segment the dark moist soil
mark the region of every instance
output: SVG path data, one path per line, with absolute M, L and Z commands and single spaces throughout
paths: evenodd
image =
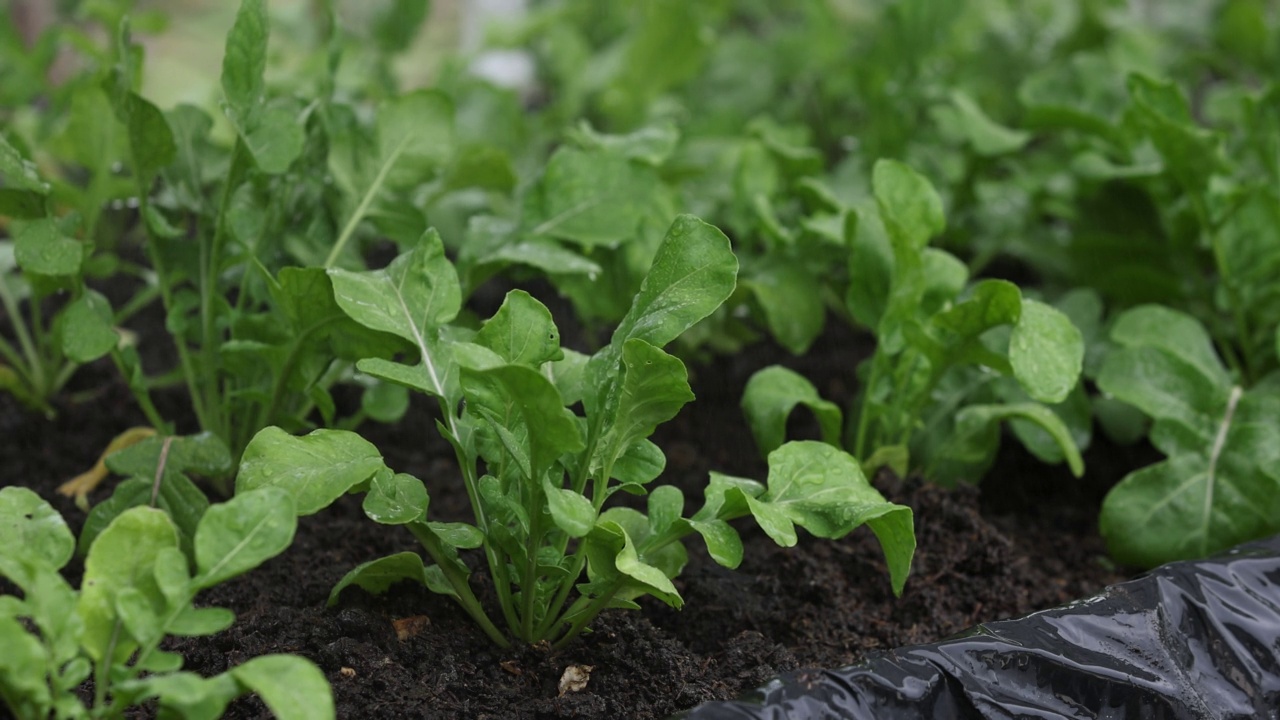
M 881 550 L 865 528 L 838 542 L 802 536 L 797 548 L 780 549 L 750 523 L 741 524 L 746 559 L 735 572 L 714 564 L 698 541 L 689 542 L 689 565 L 675 582 L 687 605 L 678 611 L 647 598 L 640 612 L 609 611 L 600 617 L 592 632 L 558 653 L 536 648 L 496 649 L 451 600 L 403 583 L 381 598 L 347 589 L 336 607 L 325 606 L 330 589 L 353 565 L 417 546 L 409 533 L 369 522 L 353 496 L 301 521 L 295 542 L 287 552 L 257 570 L 201 595 L 200 602 L 233 609 L 239 618 L 233 628 L 212 638 L 173 640 L 169 647 L 187 656 L 186 668 L 208 676 L 265 653 L 298 653 L 318 663 L 332 684 L 340 718 L 661 718 L 704 701 L 734 697 L 789 669 L 854 664 L 869 651 L 938 640 L 980 622 L 1019 616 L 1095 593 L 1122 578 L 1108 563 L 1094 524 L 1102 494 L 1128 469 L 1151 460 L 1152 450 L 1096 446 L 1086 457 L 1091 471 L 1083 482 L 1062 469 L 1042 466 L 1008 442 L 984 487 L 951 489 L 882 477 L 876 483 L 889 500 L 913 507 L 919 542 L 912 575 L 900 600 L 892 596 Z M 698 399 L 655 437 L 670 459 L 663 481 L 678 485 L 695 508 L 710 469 L 764 480 L 765 470 L 737 406 L 743 385 L 754 370 L 781 361 L 812 377 L 826 397 L 847 400 L 854 366 L 869 350 L 868 339 L 837 328 L 828 332 L 804 359 L 765 345 L 693 368 L 691 380 Z M 54 421 L 35 416 L 0 395 L 0 484 L 26 484 L 51 501 L 77 532 L 85 515 L 53 490 L 59 483 L 90 467 L 113 434 L 144 421 L 109 365 L 81 369 Z M 432 515 L 438 519 L 468 519 L 469 513 L 450 451 L 434 432 L 429 403 L 417 401 L 400 425 L 363 428 L 396 469 L 423 478 L 432 494 Z M 590 667 L 586 689 L 560 694 L 557 683 L 570 665 Z M 269 717 L 257 698 L 235 702 L 230 718 Z M 473 580 L 482 598 L 492 597 L 482 571 Z M 173 394 L 161 412 L 180 413 L 181 395 Z M 78 560 L 67 571 L 78 581 Z

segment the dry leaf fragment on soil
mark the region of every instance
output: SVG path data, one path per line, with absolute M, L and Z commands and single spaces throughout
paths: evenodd
M 115 437 L 104 450 L 93 467 L 89 470 L 64 483 L 57 488 L 58 492 L 66 496 L 75 498 L 78 506 L 87 502 L 86 497 L 109 473 L 105 464 L 106 458 L 113 453 L 136 444 L 156 435 L 157 431 L 150 427 L 134 427 L 126 430 Z
M 403 642 L 421 633 L 430 623 L 429 617 L 423 615 L 418 615 L 394 620 L 392 623 L 398 640 Z
M 594 666 L 584 665 L 570 665 L 564 672 L 558 684 L 559 692 L 559 696 L 562 696 L 569 692 L 579 692 L 585 689 L 590 677 L 590 673 L 594 668 Z

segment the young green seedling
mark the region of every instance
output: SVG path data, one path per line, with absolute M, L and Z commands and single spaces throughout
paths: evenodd
M 1149 439 L 1168 459 L 1128 474 L 1105 498 L 1099 527 L 1114 557 L 1123 562 L 1147 568 L 1182 558 L 1201 557 L 1280 530 L 1280 424 L 1280 377 L 1274 375 L 1250 387 L 1242 386 L 1223 365 L 1205 328 L 1191 316 L 1160 305 L 1137 306 L 1118 317 L 1110 335 L 1117 348 L 1107 356 L 1098 379 L 1099 389 L 1140 409 L 1154 420 Z
M 107 298 L 84 285 L 85 262 L 91 247 L 74 237 L 81 218 L 74 214 L 59 218 L 51 215 L 50 185 L 39 178 L 34 165 L 0 134 L 0 215 L 11 218 L 8 229 L 12 239 L 0 240 L 0 302 L 14 337 L 0 337 L 0 391 L 8 391 L 24 404 L 52 417 L 52 402 L 80 365 L 118 351 L 119 337 L 113 326 L 114 316 Z M 44 315 L 44 300 L 68 292 L 69 299 L 50 318 Z
M 499 311 L 476 332 L 451 324 L 460 309 L 459 280 L 434 231 L 384 270 L 361 273 L 330 270 L 337 301 L 352 318 L 370 328 L 398 335 L 418 348 L 412 365 L 375 358 L 358 362 L 360 370 L 428 394 L 440 402 L 439 430 L 454 448 L 474 516 L 474 523 L 445 523 L 428 520 L 429 493 L 420 479 L 388 469 L 377 449 L 354 433 L 321 429 L 299 438 L 273 427 L 258 433 L 245 451 L 237 481 L 238 491 L 275 486 L 291 493 L 301 514 L 316 512 L 351 490 L 365 491 L 364 511 L 377 522 L 406 526 L 421 542 L 430 562 L 411 551 L 372 561 L 351 571 L 332 592 L 331 603 L 350 584 L 377 593 L 406 578 L 455 599 L 495 643 L 550 641 L 560 647 L 582 632 L 603 609 L 636 607 L 637 598 L 649 594 L 677 608 L 684 602 L 672 581 L 685 565 L 684 537 L 699 535 L 716 561 L 733 568 L 742 560 L 742 543 L 729 521 L 750 515 L 781 545 L 794 545 L 796 524 L 821 537 L 839 537 L 866 523 L 875 531 L 885 550 L 895 593 L 902 590 L 915 546 L 910 509 L 888 503 L 869 485 L 855 461 L 837 449 L 817 443 L 792 443 L 771 454 L 768 483 L 713 474 L 701 509 L 686 516 L 684 495 L 675 487 L 648 487 L 664 469 L 665 456 L 648 437 L 692 398 L 683 362 L 660 349 L 717 308 L 733 290 L 737 265 L 724 234 L 690 215 L 677 217 L 659 247 L 650 270 L 610 343 L 590 357 L 561 347 L 549 310 L 523 291 L 511 291 Z M 458 553 L 480 548 L 492 578 L 501 618 L 495 621 L 471 589 L 471 570 Z M 607 504 L 617 491 L 649 495 L 647 512 Z
M 1044 431 L 1077 476 L 1083 471 L 1075 440 L 1058 414 L 1044 404 L 1062 403 L 1076 389 L 1084 351 L 1081 335 L 1065 314 L 1046 304 L 1023 297 L 1017 285 L 1001 280 L 983 280 L 966 289 L 967 271 L 955 257 L 927 245 L 944 227 L 941 201 L 927 179 L 901 163 L 881 160 L 873 171 L 874 206 L 847 211 L 847 232 L 851 245 L 848 308 L 851 315 L 873 329 L 878 343 L 874 356 L 860 369 L 862 388 L 852 423 L 843 432 L 840 408 L 823 399 L 806 379 L 785 368 L 772 367 L 755 374 L 744 393 L 743 406 L 761 450 L 768 453 L 781 444 L 790 412 L 802 403 L 816 413 L 826 441 L 837 445 L 841 438 L 868 471 L 887 464 L 900 474 L 917 467 L 929 478 L 945 482 L 979 479 L 994 457 L 999 441 L 999 423 L 1010 419 L 1032 423 Z
M 292 539 L 297 521 L 290 496 L 272 488 L 244 494 L 208 509 L 191 540 L 195 572 L 182 548 L 179 533 L 165 512 L 151 507 L 134 507 L 115 518 L 90 544 L 80 591 L 74 590 L 59 573 L 75 551 L 75 540 L 61 517 L 37 495 L 24 487 L 0 488 L 0 574 L 22 590 L 22 597 L 0 595 L 0 700 L 19 720 L 124 718 L 127 709 L 155 699 L 163 717 L 218 718 L 233 698 L 256 692 L 278 718 L 334 718 L 334 709 L 326 679 L 315 665 L 299 656 L 262 655 L 208 679 L 182 669 L 183 657 L 158 647 L 167 636 L 205 636 L 222 631 L 235 620 L 230 610 L 193 605 L 197 593 L 251 570 L 285 549 Z M 76 692 L 87 680 L 92 682 L 92 696 L 87 701 Z

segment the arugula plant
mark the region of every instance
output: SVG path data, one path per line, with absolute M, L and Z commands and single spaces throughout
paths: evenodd
M 1181 84 L 1141 72 L 1106 72 L 1113 80 L 1087 102 L 1064 102 L 1064 87 L 1081 83 L 1114 60 L 1084 52 L 1057 72 L 1041 71 L 1024 85 L 1022 95 L 1039 130 L 1055 133 L 1053 152 L 1068 155 L 1078 180 L 1064 216 L 1072 229 L 1057 253 L 1040 260 L 1062 282 L 1089 283 L 1102 301 L 1118 309 L 1108 337 L 1099 337 L 1094 412 L 1109 435 L 1131 441 L 1145 435 L 1169 459 L 1129 474 L 1106 498 L 1099 523 L 1114 557 L 1143 567 L 1204 555 L 1275 531 L 1274 511 L 1267 499 L 1272 491 L 1270 429 L 1262 417 L 1273 405 L 1280 309 L 1273 276 L 1280 263 L 1280 200 L 1274 142 L 1280 98 L 1274 82 L 1252 91 L 1228 84 L 1215 89 L 1196 112 Z
M 20 61 L 9 52 L 26 53 L 8 14 L 0 21 L 0 32 L 11 40 L 0 54 L 0 70 L 13 103 L 0 103 L 5 131 L 0 143 L 0 230 L 7 230 L 8 238 L 0 241 L 0 293 L 13 335 L 0 339 L 0 390 L 8 390 L 29 406 L 52 415 L 55 399 L 79 365 L 110 355 L 119 368 L 137 366 L 133 335 L 120 330 L 128 319 L 158 299 L 158 290 L 149 280 L 150 270 L 133 261 L 125 251 L 138 189 L 125 170 L 128 141 L 125 127 L 110 121 L 112 110 L 102 79 L 114 53 L 100 48 L 99 31 L 109 35 L 127 9 L 117 4 L 105 3 L 80 9 L 74 25 L 67 19 L 50 25 L 34 41 L 34 50 Z M 118 309 L 90 285 L 123 276 L 136 278 L 135 288 Z M 45 79 L 59 74 L 53 63 L 85 68 L 81 73 L 51 85 Z M 139 404 L 151 423 L 160 427 L 162 420 L 144 393 Z M 155 13 L 140 13 L 139 21 L 154 28 L 160 19 Z
M 219 717 L 230 701 L 247 693 L 257 693 L 278 718 L 333 718 L 334 709 L 327 681 L 315 664 L 294 655 L 259 656 L 209 679 L 181 670 L 183 657 L 159 648 L 166 636 L 206 636 L 222 631 L 235 620 L 229 610 L 192 604 L 198 593 L 250 570 L 287 548 L 297 526 L 291 498 L 283 491 L 267 489 L 244 494 L 208 510 L 192 538 L 193 565 L 180 548 L 180 534 L 164 511 L 144 506 L 121 514 L 99 533 L 89 549 L 80 590 L 73 589 L 59 573 L 74 552 L 76 542 L 62 517 L 37 495 L 24 487 L 0 488 L 0 540 L 8 550 L 0 557 L 0 573 L 22 591 L 22 596 L 0 595 L 0 699 L 19 720 L 46 718 L 124 718 L 128 708 L 155 700 L 164 717 L 209 718 Z M 92 680 L 92 698 L 82 698 L 76 689 Z
M 737 264 L 725 235 L 687 214 L 672 223 L 636 296 L 609 344 L 590 356 L 562 348 L 549 310 L 522 290 L 509 293 L 503 306 L 476 332 L 453 324 L 462 303 L 458 276 L 434 231 L 382 271 L 330 270 L 337 302 L 356 322 L 412 341 L 417 355 L 408 363 L 371 357 L 357 362 L 360 370 L 437 398 L 441 412 L 438 429 L 454 448 L 475 523 L 448 523 L 428 520 L 429 494 L 421 479 L 388 468 L 375 447 L 352 432 L 321 429 L 299 438 L 273 427 L 259 432 L 245 450 L 236 483 L 241 492 L 280 487 L 294 496 L 299 514 L 314 513 L 349 491 L 365 492 L 364 511 L 375 522 L 406 526 L 421 543 L 431 563 L 411 551 L 372 561 L 352 570 L 333 590 L 331 602 L 349 585 L 380 593 L 399 580 L 411 580 L 455 599 L 495 643 L 550 641 L 563 647 L 606 608 L 635 608 L 638 597 L 649 595 L 678 608 L 683 601 L 672 581 L 686 563 L 683 538 L 699 534 L 718 563 L 735 568 L 742 559 L 742 543 L 730 520 L 751 515 L 777 543 L 795 545 L 796 524 L 821 537 L 840 537 L 865 523 L 876 533 L 885 551 L 895 592 L 901 592 L 915 547 L 910 509 L 886 502 L 866 480 L 856 462 L 836 448 L 816 443 L 792 443 L 772 453 L 767 484 L 713 473 L 701 509 L 686 516 L 683 492 L 672 486 L 648 487 L 665 466 L 665 456 L 647 437 L 692 398 L 684 364 L 661 349 L 717 308 L 734 289 Z M 471 572 L 458 551 L 478 548 L 486 559 L 501 617 L 492 619 L 468 583 Z M 617 491 L 648 496 L 647 513 L 629 507 L 605 507 Z
M 1238 94 L 1222 101 L 1231 110 L 1217 127 L 1205 127 L 1193 117 L 1191 104 L 1177 83 L 1130 71 L 1125 82 L 1112 82 L 1105 103 L 1073 105 L 1041 96 L 1054 77 L 1035 78 L 1023 90 L 1037 127 L 1056 134 L 1055 155 L 1069 155 L 1077 179 L 1068 210 L 1058 210 L 1071 227 L 1064 243 L 1039 260 L 1051 279 L 1095 287 L 1109 305 L 1123 307 L 1156 302 L 1190 312 L 1208 329 L 1229 367 L 1248 383 L 1259 379 L 1276 366 L 1273 327 L 1280 317 L 1269 275 L 1278 259 L 1272 222 L 1277 207 L 1274 165 L 1266 138 L 1274 130 L 1275 89 Z M 1085 55 L 1073 66 L 1076 74 L 1109 66 L 1094 56 Z
M 826 443 L 848 446 L 869 472 L 886 464 L 903 476 L 912 468 L 937 481 L 977 480 L 989 466 L 999 445 L 999 424 L 1004 421 L 1019 422 L 1029 447 L 1049 460 L 1066 460 L 1077 477 L 1083 470 L 1077 443 L 1056 405 L 1068 400 L 1076 390 L 1084 353 L 1081 334 L 1065 314 L 1051 306 L 1023 296 L 1017 285 L 1001 280 L 982 280 L 966 288 L 968 271 L 955 257 L 927 245 L 945 227 L 941 203 L 927 179 L 902 163 L 882 159 L 873 170 L 874 205 L 846 209 L 843 215 L 850 249 L 847 306 L 851 316 L 874 330 L 877 343 L 875 354 L 858 369 L 862 388 L 851 422 L 845 427 L 839 406 L 822 399 L 811 383 L 792 371 L 774 365 L 754 375 L 744 392 L 743 406 L 761 451 L 770 452 L 784 440 L 787 418 L 798 404 L 810 408 L 818 419 Z
M 0 214 L 10 218 L 9 239 L 0 240 L 0 301 L 14 338 L 0 337 L 0 390 L 9 392 L 27 406 L 52 416 L 52 401 L 80 365 L 117 352 L 120 339 L 114 327 L 115 317 L 105 297 L 84 285 L 89 246 L 75 237 L 83 217 L 75 213 L 57 218 L 52 212 L 51 185 L 41 179 L 34 165 L 0 135 Z M 46 318 L 45 305 L 63 292 L 70 296 L 52 315 Z
M 137 185 L 147 239 L 146 247 L 168 318 L 167 325 L 177 349 L 180 371 L 200 426 L 224 439 L 233 448 L 243 447 L 240 428 L 301 411 L 323 401 L 324 384 L 319 377 L 328 366 L 313 351 L 328 341 L 327 324 L 305 314 L 302 307 L 323 310 L 322 295 L 302 273 L 292 278 L 268 277 L 279 298 L 277 315 L 257 313 L 265 293 L 250 281 L 268 253 L 255 245 L 270 226 L 264 209 L 255 204 L 255 182 L 265 190 L 301 156 L 305 138 L 296 110 L 287 103 L 267 103 L 262 79 L 267 37 L 265 6 L 246 1 L 229 36 L 222 74 L 225 96 L 236 139 L 229 157 L 209 141 L 212 120 L 193 106 L 180 106 L 166 115 L 132 90 L 139 54 L 122 24 L 116 62 L 105 82 L 116 117 L 127 128 L 132 172 Z M 223 179 L 215 201 L 207 200 L 215 167 Z M 146 387 L 141 367 L 128 368 L 136 391 Z M 227 282 L 229 270 L 239 271 L 234 286 Z M 157 183 L 168 191 L 162 196 L 152 192 Z M 238 286 L 234 302 L 228 300 L 229 288 Z
M 167 512 L 179 536 L 181 549 L 193 560 L 193 538 L 210 504 L 205 492 L 196 484 L 196 478 L 219 478 L 229 476 L 234 464 L 228 447 L 211 432 L 188 436 L 162 436 L 154 434 L 117 449 L 110 448 L 103 460 L 100 473 L 110 472 L 124 477 L 110 497 L 96 504 L 89 510 L 78 544 L 78 554 L 86 554 L 97 536 L 115 518 L 130 508 L 142 506 L 155 507 Z
M 1106 356 L 1097 383 L 1102 392 L 1138 408 L 1152 419 L 1149 439 L 1168 459 L 1128 474 L 1105 498 L 1099 525 L 1111 553 L 1120 561 L 1146 568 L 1178 559 L 1201 557 L 1280 530 L 1280 463 L 1280 427 L 1275 420 L 1280 409 L 1280 374 L 1275 373 L 1248 387 L 1224 365 L 1205 327 L 1188 314 L 1153 304 L 1130 309 L 1117 318 L 1110 332 L 1115 348 Z
M 269 93 L 264 79 L 269 33 L 266 5 L 260 0 L 244 0 L 228 35 L 220 82 L 234 139 L 229 149 L 216 142 L 213 119 L 202 110 L 185 104 L 165 113 L 133 90 L 141 63 L 141 50 L 130 41 L 127 23 L 121 23 L 115 62 L 101 82 L 116 118 L 125 130 L 130 171 L 146 237 L 144 246 L 167 317 L 166 327 L 177 350 L 178 368 L 164 379 L 185 384 L 199 428 L 222 439 L 235 459 L 255 431 L 271 423 L 298 429 L 313 427 L 313 413 L 327 426 L 340 423 L 331 387 L 350 378 L 355 353 L 393 355 L 404 343 L 351 322 L 335 304 L 325 266 L 357 261 L 352 243 L 388 194 L 408 193 L 433 179 L 452 151 L 452 106 L 443 94 L 421 90 L 384 103 L 376 128 L 356 120 L 356 110 L 324 94 L 308 103 L 297 97 Z M 366 418 L 393 421 L 405 410 L 408 395 L 399 387 L 369 381 L 359 410 L 340 421 L 353 426 Z M 122 367 L 139 401 L 147 406 L 149 389 L 161 380 L 145 372 L 135 354 Z M 336 49 L 324 71 L 331 77 L 338 67 Z M 157 428 L 170 435 L 172 427 L 155 419 Z

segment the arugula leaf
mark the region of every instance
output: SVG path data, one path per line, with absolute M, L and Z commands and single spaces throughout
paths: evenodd
M 1082 369 L 1084 350 L 1083 340 L 1080 332 L 1065 314 L 1051 306 L 1024 298 L 1021 303 L 1021 311 L 1012 333 L 1008 354 L 1013 373 L 1024 390 L 1035 400 L 1048 403 L 1055 403 L 1063 401 L 1075 385 Z
M 268 487 L 286 488 L 294 500 L 298 515 L 312 514 L 327 506 L 354 486 L 367 480 L 384 467 L 381 456 L 371 444 L 349 431 L 319 429 L 303 437 L 293 437 L 276 427 L 268 427 L 256 434 L 245 449 L 236 480 L 237 493 Z
M 0 488 L 0 539 L 30 541 L 0 558 L 0 573 L 24 588 L 24 599 L 0 595 L 0 636 L 7 650 L 0 658 L 0 689 L 10 710 L 77 717 L 116 717 L 130 707 L 157 697 L 161 706 L 194 717 L 215 717 L 230 701 L 247 692 L 257 692 L 280 717 L 334 717 L 329 688 L 319 668 L 297 656 L 265 656 L 208 679 L 180 671 L 184 658 L 157 648 L 166 635 L 200 636 L 221 632 L 235 620 L 227 609 L 192 606 L 196 592 L 249 570 L 281 552 L 290 542 L 297 524 L 290 498 L 280 490 L 249 491 L 222 505 L 212 507 L 197 529 L 196 552 L 201 575 L 191 578 L 186 557 L 178 549 L 178 532 L 163 511 L 144 507 L 131 508 L 114 519 L 91 544 L 79 593 L 57 574 L 55 566 L 65 562 L 75 542 L 59 516 L 44 501 L 23 488 Z M 92 676 L 94 687 L 92 699 L 81 698 L 74 690 Z M 17 618 L 29 618 L 39 630 L 35 632 Z
M 923 248 L 932 237 L 943 231 L 945 223 L 941 201 L 936 191 L 925 177 L 903 163 L 891 160 L 879 160 L 873 167 L 872 181 L 876 200 L 882 220 L 897 253 L 899 247 Z
M 497 313 L 482 326 L 475 338 L 475 342 L 494 351 L 508 363 L 538 368 L 544 363 L 563 359 L 564 353 L 560 347 L 560 335 L 549 310 L 540 302 L 523 290 L 514 290 L 507 295 Z
M 626 508 L 613 508 L 601 515 L 585 545 L 591 586 L 604 589 L 611 601 L 626 603 L 645 594 L 651 594 L 671 606 L 679 609 L 683 604 L 683 600 L 670 580 L 678 574 L 688 560 L 682 545 L 677 544 L 667 545 L 650 552 L 639 549 L 655 536 L 649 522 L 642 513 Z
M 266 65 L 269 24 L 265 0 L 242 0 L 235 22 L 227 37 L 222 69 L 222 83 L 228 115 L 239 136 L 262 171 L 271 174 L 284 173 L 301 154 L 305 138 L 303 129 L 296 119 L 296 113 L 283 106 L 267 104 L 263 77 Z
M 915 548 L 912 510 L 889 502 L 867 482 L 857 461 L 846 453 L 825 443 L 793 440 L 770 453 L 768 485 L 763 486 L 754 481 L 714 473 L 706 490 L 706 504 L 692 519 L 692 524 L 703 536 L 714 557 L 718 555 L 729 561 L 740 556 L 740 544 L 728 536 L 727 528 L 707 522 L 715 520 L 729 520 L 750 513 L 773 540 L 784 547 L 794 546 L 798 540 L 794 526 L 799 525 L 818 537 L 837 538 L 864 524 L 868 525 L 876 535 L 885 553 L 895 594 L 901 594 L 908 574 Z
M 400 96 L 383 108 L 377 119 L 379 171 L 388 186 L 397 187 L 418 183 L 443 164 L 453 152 L 454 138 L 454 107 L 448 96 L 436 91 L 420 90 Z M 373 192 L 379 181 L 375 180 L 369 192 Z
M 1031 140 L 1031 134 L 1009 128 L 997 123 L 988 116 L 968 94 L 961 90 L 953 90 L 950 96 L 951 105 L 935 108 L 935 115 L 940 121 L 956 127 L 975 153 L 981 156 L 994 156 L 1007 154 L 1021 149 Z
M 335 716 L 335 710 L 328 684 L 322 671 L 312 663 L 298 656 L 286 655 L 265 655 L 254 658 L 231 669 L 227 672 L 244 689 L 258 694 L 274 715 L 281 720 L 306 720 L 310 718 L 331 718 Z
M 594 460 L 598 468 L 609 468 L 633 444 L 650 436 L 658 425 L 673 418 L 683 406 L 694 399 L 687 380 L 687 371 L 681 361 L 641 339 L 633 338 L 624 342 L 622 350 L 622 380 L 617 386 L 617 401 L 606 430 L 600 442 L 600 450 Z
M 27 561 L 38 562 L 54 570 L 62 568 L 70 559 L 74 551 L 74 539 L 63 518 L 57 513 L 33 491 L 19 486 L 8 486 L 0 490 L 0 541 L 8 548 L 23 548 Z M 15 575 L 9 567 L 10 555 L 0 559 L 0 571 L 11 578 Z
M 396 583 L 405 580 L 415 580 L 430 588 L 421 557 L 416 552 L 406 551 L 364 563 L 351 570 L 333 587 L 328 598 L 329 607 L 338 603 L 342 590 L 354 585 L 374 594 L 381 594 Z
M 628 340 L 639 339 L 659 348 L 664 347 L 695 323 L 713 312 L 730 294 L 735 286 L 738 263 L 730 250 L 729 240 L 718 229 L 690 215 L 680 215 L 671 225 L 629 310 L 612 335 L 611 347 L 618 349 Z
M 661 185 L 653 168 L 637 163 L 618 153 L 586 151 L 565 146 L 548 159 L 538 191 L 540 221 L 531 229 L 531 234 L 571 241 L 585 247 L 613 246 L 632 238 L 660 201 Z
M 134 172 L 139 178 L 139 187 L 144 186 L 159 172 L 173 161 L 177 150 L 172 131 L 164 115 L 156 106 L 133 91 L 133 77 L 130 67 L 130 59 L 133 54 L 127 17 L 121 21 L 117 36 L 117 63 L 103 80 L 102 86 L 109 99 L 116 118 L 125 125 L 134 164 Z
M 425 234 L 417 248 L 398 257 L 384 270 L 357 273 L 337 268 L 328 270 L 337 303 L 351 318 L 368 328 L 393 334 L 410 342 L 419 353 L 419 363 L 415 366 L 374 359 L 361 360 L 357 365 L 364 372 L 423 391 L 441 398 L 457 398 L 456 367 L 448 357 L 448 349 L 439 339 L 439 327 L 456 317 L 461 305 L 461 294 L 457 274 L 445 255 L 442 240 L 432 229 Z
M 1275 471 L 1280 433 L 1272 419 L 1280 408 L 1280 390 L 1272 379 L 1248 389 L 1235 384 L 1214 354 L 1207 332 L 1189 315 L 1159 306 L 1141 306 L 1119 316 L 1110 337 L 1120 347 L 1105 360 L 1097 385 L 1106 393 L 1138 408 L 1155 420 L 1149 437 L 1169 459 L 1129 474 L 1106 496 L 1099 525 L 1113 555 L 1123 562 L 1150 567 L 1176 559 L 1200 557 L 1276 530 L 1280 509 L 1275 500 L 1280 477 Z
M 804 354 L 824 328 L 826 313 L 821 287 L 813 282 L 812 274 L 796 263 L 778 262 L 749 272 L 745 271 L 741 286 L 751 291 L 762 309 L 770 332 L 782 345 L 796 355 Z
M 207 588 L 244 573 L 284 551 L 293 539 L 297 515 L 291 497 L 283 491 L 275 488 L 265 488 L 258 492 L 245 492 L 224 503 L 212 506 L 202 518 L 195 536 L 195 557 L 199 574 L 192 580 L 198 587 Z
M 0 214 L 19 219 L 33 219 L 42 217 L 46 214 L 45 201 L 50 189 L 48 185 L 40 180 L 36 166 L 22 155 L 4 136 L 0 134 Z
M 69 359 L 79 363 L 87 363 L 104 356 L 117 347 L 121 337 L 113 325 L 113 314 L 108 300 L 101 294 L 87 289 L 81 296 L 66 307 L 62 315 L 61 343 L 63 351 Z
M 990 468 L 1000 444 L 999 424 L 1003 421 L 1023 421 L 1031 424 L 1047 434 L 1057 455 L 1058 462 L 1064 458 L 1075 477 L 1083 476 L 1084 465 L 1075 439 L 1059 416 L 1050 409 L 1035 402 L 1008 404 L 977 404 L 965 406 L 956 416 L 954 427 L 938 449 L 933 451 L 931 464 L 926 468 L 926 476 L 940 483 L 948 484 L 982 477 Z
M 331 153 L 329 160 L 330 167 L 345 185 L 348 192 L 360 198 L 348 217 L 323 264 L 326 269 L 334 266 L 362 221 L 367 217 L 385 188 L 401 189 L 426 181 L 452 153 L 454 134 L 454 108 L 448 97 L 436 91 L 422 90 L 400 96 L 385 105 L 378 115 L 376 144 L 371 147 L 353 141 L 350 148 L 352 167 L 347 166 L 339 152 Z M 377 167 L 366 178 L 361 161 L 366 152 L 377 158 Z
M 221 78 L 223 90 L 230 109 L 240 115 L 247 115 L 261 100 L 265 91 L 263 77 L 266 65 L 267 40 L 269 33 L 268 21 L 265 3 L 260 0 L 242 0 L 233 26 L 227 37 Z
M 534 369 L 518 365 L 506 365 L 482 370 L 462 369 L 462 388 L 468 402 L 468 412 L 475 412 L 484 418 L 498 430 L 504 446 L 522 467 L 523 475 L 536 483 L 561 455 L 581 450 L 584 445 L 576 418 L 567 409 L 551 381 Z
M 84 253 L 80 243 L 64 234 L 59 223 L 52 218 L 44 218 L 24 223 L 17 227 L 14 236 L 14 253 L 19 266 L 27 272 L 44 275 L 59 276 L 76 276 L 80 271 Z
M 800 374 L 780 366 L 771 366 L 753 374 L 744 390 L 741 404 L 748 421 L 758 449 L 766 456 L 784 444 L 787 419 L 796 406 L 805 405 L 818 421 L 824 442 L 837 446 L 841 437 L 842 413 L 836 404 L 822 399 L 812 384 Z
M 1139 127 L 1146 131 L 1167 164 L 1172 175 L 1188 192 L 1203 193 L 1214 170 L 1223 166 L 1219 138 L 1215 133 L 1197 127 L 1193 121 L 1187 101 L 1172 83 L 1158 81 L 1136 73 L 1128 77 L 1128 87 L 1132 101 L 1131 110 Z
M 117 603 L 124 597 L 135 596 L 149 605 L 149 612 L 158 613 L 166 601 L 152 573 L 152 569 L 162 548 L 178 548 L 178 534 L 164 512 L 153 508 L 138 507 L 126 511 L 114 520 L 94 541 L 85 560 L 85 571 L 76 611 L 85 629 L 81 642 L 84 650 L 95 663 L 110 666 L 124 663 L 139 646 L 139 640 L 118 637 Z
M 363 510 L 370 519 L 383 524 L 405 524 L 423 519 L 426 514 L 429 502 L 428 493 L 421 480 L 404 473 L 392 473 L 389 469 L 385 468 L 373 474 L 363 506 Z

